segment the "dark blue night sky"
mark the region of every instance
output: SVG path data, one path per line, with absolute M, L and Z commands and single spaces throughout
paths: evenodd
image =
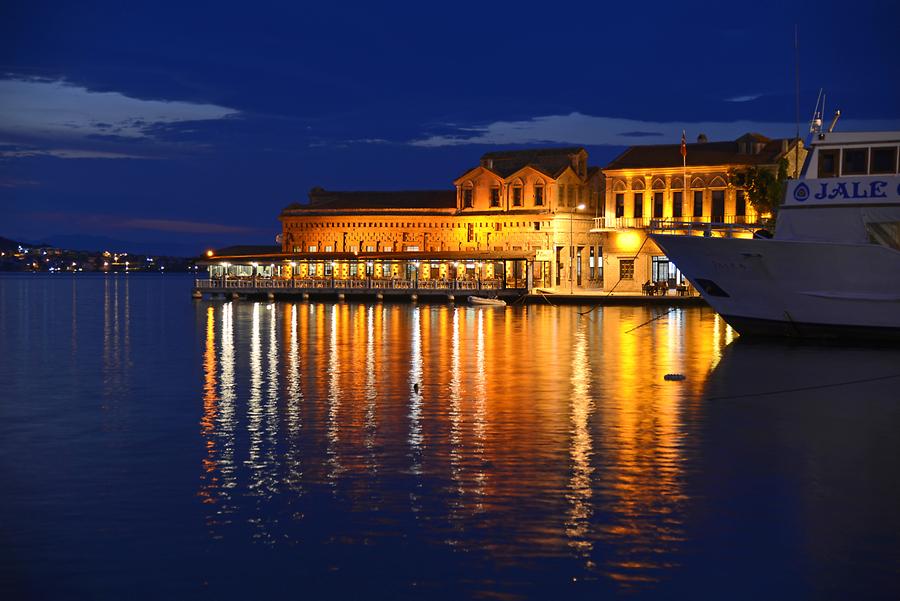
M 896 2 L 599 3 L 364 3 L 288 3 L 154 2 L 147 9 L 123 2 L 47 2 L 18 0 L 0 7 L 0 236 L 31 241 L 52 240 L 96 248 L 114 239 L 160 251 L 193 255 L 208 246 L 274 242 L 281 207 L 304 199 L 312 185 L 335 189 L 442 189 L 489 149 L 538 144 L 585 145 L 594 164 L 602 166 L 629 144 L 678 142 L 683 127 L 692 141 L 701 131 L 713 139 L 732 139 L 750 129 L 770 136 L 791 135 L 795 129 L 793 36 L 795 22 L 800 24 L 801 119 L 808 122 L 820 86 L 827 90 L 827 113 L 842 108 L 841 129 L 900 129 L 898 6 Z

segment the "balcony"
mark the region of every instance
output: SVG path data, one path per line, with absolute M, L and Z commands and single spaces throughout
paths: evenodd
M 737 215 L 724 215 L 712 217 L 707 216 L 654 218 L 644 217 L 625 217 L 603 216 L 594 218 L 594 226 L 591 231 L 597 232 L 626 230 L 631 229 L 643 229 L 653 231 L 682 231 L 686 232 L 699 231 L 734 231 L 755 230 L 769 225 L 771 220 L 761 218 L 757 216 Z

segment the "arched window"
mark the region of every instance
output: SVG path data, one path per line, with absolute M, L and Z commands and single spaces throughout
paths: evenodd
M 627 186 L 625 182 L 621 180 L 616 180 L 613 186 L 613 190 L 616 192 L 623 192 L 627 190 Z
M 472 208 L 474 204 L 474 186 L 471 180 L 464 183 L 461 188 L 461 206 L 463 209 L 468 208 Z
M 534 206 L 544 206 L 544 191 L 545 193 L 544 181 L 538 178 L 534 183 Z
M 645 184 L 643 178 L 634 178 L 632 181 L 632 189 L 636 191 L 640 191 L 645 189 Z
M 661 178 L 657 177 L 652 181 L 651 188 L 654 190 L 665 190 L 665 181 Z
M 682 178 L 680 177 L 676 177 L 674 178 L 673 178 L 670 185 L 672 189 L 681 189 L 684 187 L 684 183 Z
M 709 188 L 723 188 L 727 186 L 723 178 L 719 176 L 715 176 L 709 184 Z
M 520 207 L 523 205 L 524 187 L 523 183 L 521 179 L 517 179 L 512 185 L 510 194 L 511 206 L 516 207 Z
M 702 188 L 706 187 L 706 185 L 703 179 L 699 177 L 696 177 L 692 179 L 691 183 L 691 187 L 694 188 Z

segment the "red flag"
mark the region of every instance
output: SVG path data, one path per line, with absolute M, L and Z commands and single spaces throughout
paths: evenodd
M 680 150 L 682 157 L 686 159 L 687 150 L 686 145 L 686 135 L 684 129 L 683 131 L 681 141 L 681 146 Z

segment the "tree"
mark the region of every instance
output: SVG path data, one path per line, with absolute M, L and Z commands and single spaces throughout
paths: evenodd
M 745 188 L 747 192 L 747 198 L 751 205 L 760 215 L 768 213 L 775 217 L 783 201 L 788 178 L 788 162 L 786 158 L 782 158 L 779 162 L 776 170 L 764 167 L 750 167 L 732 173 L 730 179 L 733 185 Z

